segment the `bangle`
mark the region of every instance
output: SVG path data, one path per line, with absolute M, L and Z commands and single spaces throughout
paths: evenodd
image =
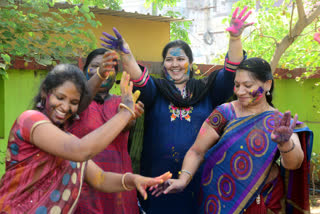
M 122 175 L 121 182 L 122 182 L 122 186 L 126 191 L 130 191 L 131 190 L 135 188 L 131 188 L 131 189 L 126 186 L 125 183 L 125 179 L 126 175 L 131 174 L 133 173 L 127 172 L 126 173 Z
M 124 108 L 127 109 L 132 115 L 134 119 L 136 116 L 134 112 L 126 105 L 122 103 L 120 103 L 119 106 L 120 108 Z
M 281 151 L 279 148 L 280 153 L 288 153 L 294 149 L 295 148 L 295 144 L 293 141 L 292 144 L 293 144 L 291 148 L 285 151 Z
M 237 36 L 230 36 L 230 40 L 237 40 L 241 39 L 241 35 Z
M 182 170 L 178 172 L 179 175 L 183 173 L 182 172 L 186 173 L 190 176 L 189 177 L 188 183 L 189 182 L 191 181 L 193 177 L 191 172 L 187 170 L 183 170 L 185 169 Z
M 100 73 L 99 71 L 100 67 L 98 67 L 96 72 L 100 79 L 103 80 L 107 79 L 109 76 L 109 74 L 107 77 L 103 78 Z

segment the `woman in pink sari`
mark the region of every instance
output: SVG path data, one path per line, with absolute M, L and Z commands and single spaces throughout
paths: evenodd
M 88 92 L 85 78 L 80 70 L 72 65 L 62 64 L 55 67 L 45 78 L 35 99 L 35 110 L 28 110 L 22 113 L 14 123 L 10 133 L 6 159 L 6 172 L 3 176 L 0 183 L 0 213 L 73 213 L 79 198 L 83 181 L 102 192 L 115 192 L 131 190 L 135 188 L 146 198 L 146 187 L 165 181 L 171 176 L 170 172 L 155 178 L 149 178 L 134 174 L 128 173 L 121 174 L 104 171 L 90 159 L 103 150 L 121 131 L 134 116 L 133 112 L 136 96 L 132 94 L 132 84 L 129 80 L 129 76 L 124 72 L 121 81 L 122 100 L 120 105 L 120 111 L 111 119 L 99 128 L 80 139 L 64 131 L 80 109 L 84 109 L 83 105 L 88 105 L 86 99 Z M 115 55 L 107 54 L 100 66 L 100 72 L 96 73 L 89 84 L 94 92 L 113 68 Z

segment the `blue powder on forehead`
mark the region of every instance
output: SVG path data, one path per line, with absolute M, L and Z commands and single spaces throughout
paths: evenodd
M 181 48 L 175 48 L 171 50 L 170 53 L 172 56 L 180 56 L 181 54 Z

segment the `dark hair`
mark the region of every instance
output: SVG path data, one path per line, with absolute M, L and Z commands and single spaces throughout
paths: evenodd
M 270 64 L 265 60 L 261 58 L 255 57 L 254 58 L 250 58 L 243 61 L 242 61 L 238 67 L 238 69 L 242 69 L 248 71 L 252 74 L 254 78 L 261 81 L 261 82 L 265 82 L 268 80 L 272 80 L 272 82 L 270 90 L 270 95 L 266 95 L 266 99 L 270 106 L 271 105 L 273 108 L 274 106 L 272 103 L 272 97 L 274 86 L 274 81 L 272 73 Z
M 80 109 L 83 98 L 84 98 L 90 95 L 89 94 L 88 88 L 86 82 L 87 82 L 85 77 L 82 71 L 77 67 L 73 65 L 69 64 L 60 64 L 56 66 L 50 71 L 42 82 L 40 86 L 38 94 L 34 97 L 34 100 L 33 109 L 37 109 L 36 104 L 37 106 L 37 103 L 41 102 L 42 97 L 41 96 L 41 92 L 45 92 L 47 94 L 51 92 L 56 88 L 60 86 L 66 82 L 67 81 L 74 83 L 74 84 L 81 95 L 80 98 L 80 102 L 78 110 L 79 109 Z
M 103 48 L 100 48 L 96 49 L 89 53 L 86 59 L 85 66 L 84 64 L 83 71 L 86 72 L 87 70 L 89 65 L 96 56 L 106 54 L 104 53 L 109 51 L 108 50 Z M 115 67 L 116 73 L 118 70 L 118 63 Z
M 187 56 L 189 60 L 190 66 L 193 62 L 193 56 L 192 51 L 189 45 L 185 42 L 181 40 L 176 40 L 169 42 L 163 49 L 162 53 L 162 57 L 163 59 L 162 64 L 163 64 L 165 59 L 167 55 L 168 50 L 173 47 L 178 47 L 182 48 L 185 53 Z M 194 74 L 192 67 L 191 66 L 190 78 L 192 78 Z

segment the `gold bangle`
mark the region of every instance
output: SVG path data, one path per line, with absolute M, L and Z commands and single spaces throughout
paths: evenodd
M 241 39 L 241 35 L 235 37 L 234 36 L 230 36 L 230 40 L 237 40 Z
M 120 103 L 119 106 L 120 108 L 124 108 L 127 109 L 132 115 L 134 119 L 136 116 L 134 112 L 126 105 L 122 103 Z
M 192 180 L 193 176 L 191 172 L 187 170 L 183 170 L 185 169 L 182 170 L 178 172 L 179 175 L 183 172 L 189 175 L 190 176 L 188 182 L 190 182 Z
M 107 77 L 103 78 L 100 73 L 99 71 L 100 67 L 98 67 L 96 72 L 100 79 L 103 80 L 107 79 L 109 76 L 109 74 Z
M 135 188 L 131 188 L 131 189 L 126 186 L 125 183 L 125 179 L 126 175 L 131 174 L 133 173 L 127 172 L 126 173 L 122 175 L 121 182 L 122 182 L 122 186 L 126 191 L 130 191 L 131 190 Z

